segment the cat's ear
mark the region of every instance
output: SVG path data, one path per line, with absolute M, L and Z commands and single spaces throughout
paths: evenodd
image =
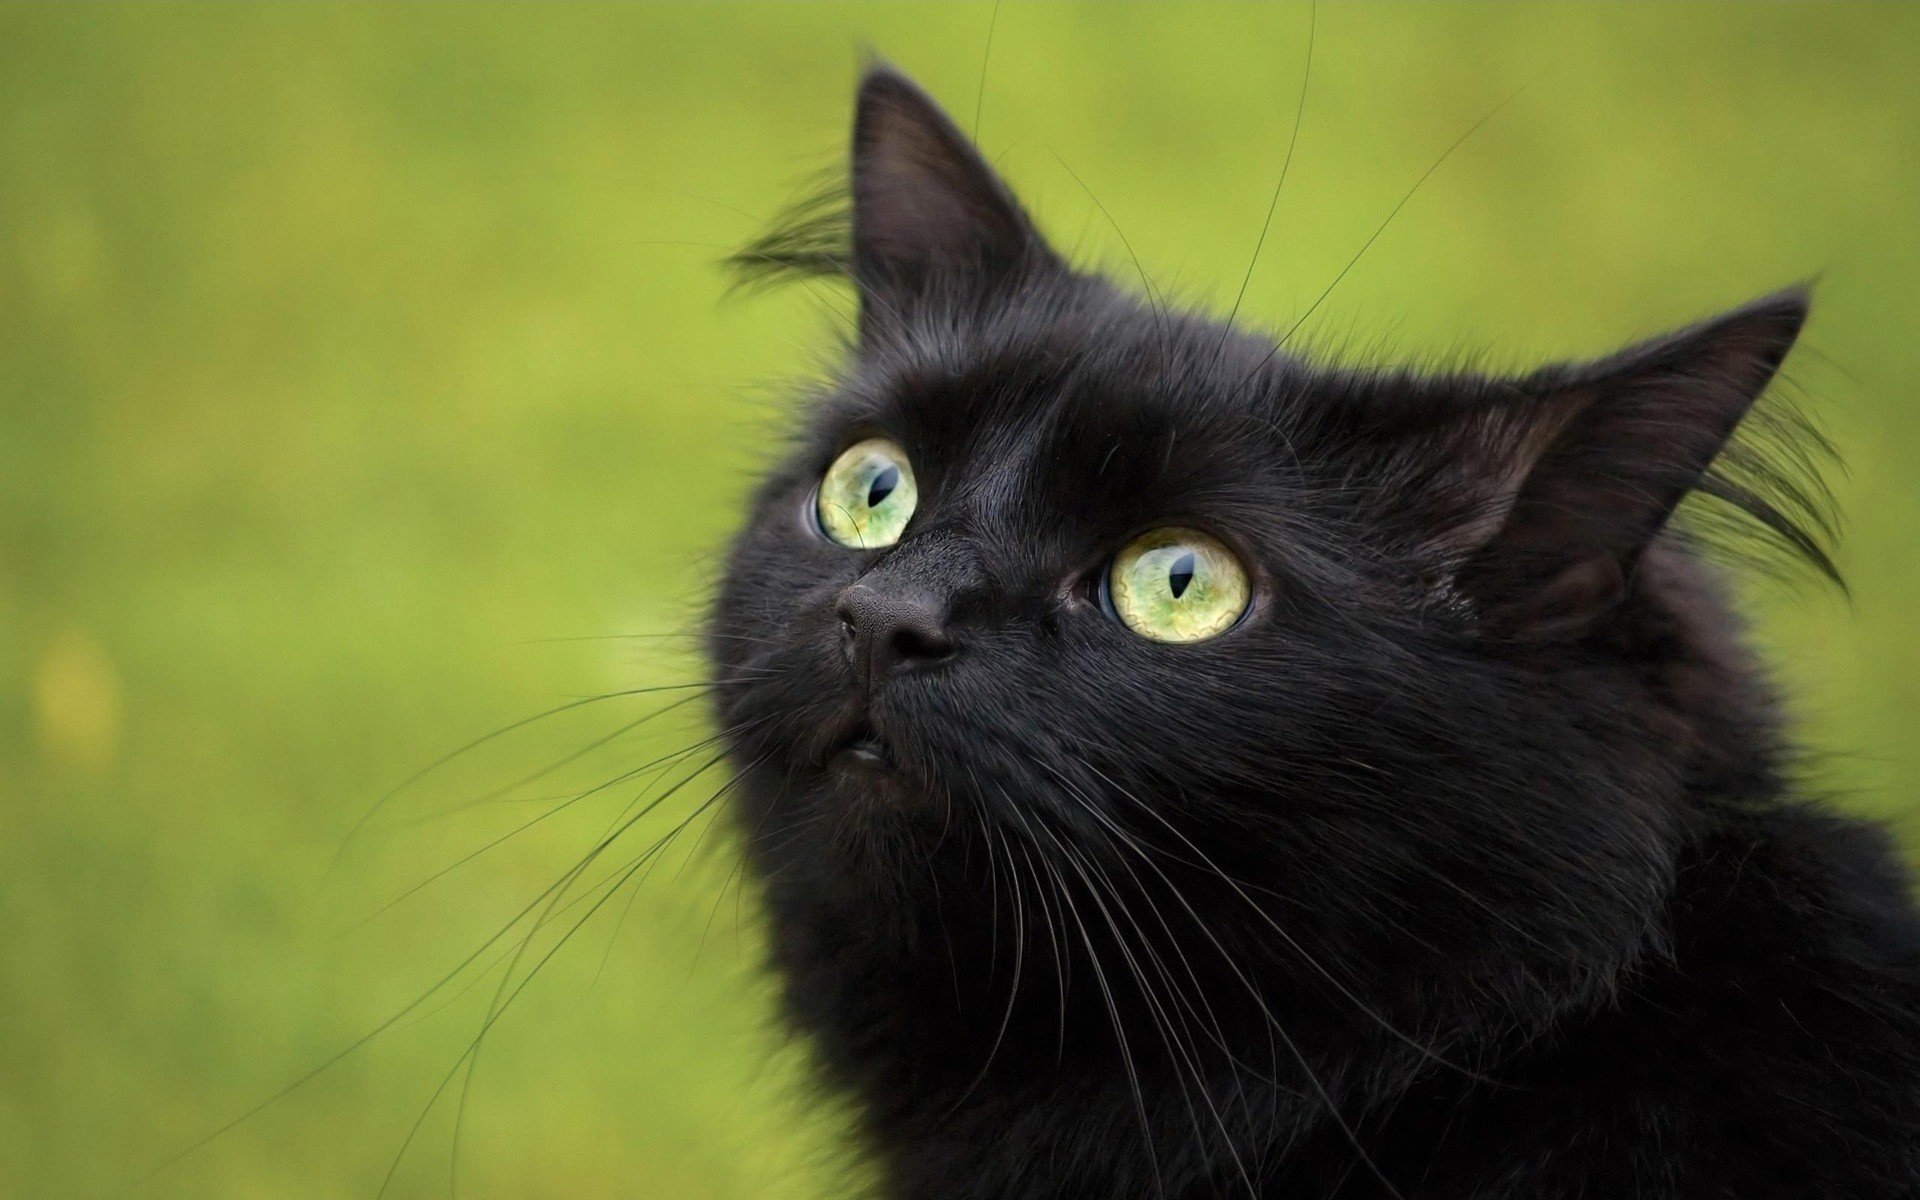
M 852 269 L 862 294 L 862 328 L 865 335 L 933 295 L 985 296 L 1031 272 L 1056 268 L 1059 264 L 1010 190 L 939 107 L 911 81 L 887 65 L 875 65 L 866 72 L 858 91 L 851 155 Z
M 1501 409 L 1503 455 L 1480 468 L 1482 503 L 1452 530 L 1459 567 L 1452 582 L 1498 631 L 1521 637 L 1556 637 L 1583 629 L 1622 597 L 1640 556 L 1687 494 L 1701 486 L 1710 466 L 1778 370 L 1807 318 L 1808 300 L 1804 289 L 1791 289 L 1596 362 L 1548 369 L 1520 380 Z

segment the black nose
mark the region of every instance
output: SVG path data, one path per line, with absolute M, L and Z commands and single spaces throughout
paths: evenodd
M 845 650 L 852 665 L 871 684 L 894 672 L 933 665 L 951 657 L 956 649 L 947 628 L 945 604 L 928 594 L 883 592 L 865 584 L 854 584 L 842 594 L 837 608 Z

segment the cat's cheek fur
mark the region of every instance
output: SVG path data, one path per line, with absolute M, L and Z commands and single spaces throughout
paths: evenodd
M 1903 872 L 1878 829 L 1830 814 L 1803 793 L 1771 699 L 1696 541 L 1667 528 L 1683 497 L 1701 492 L 1824 572 L 1817 482 L 1794 475 L 1814 441 L 1772 458 L 1735 437 L 1794 342 L 1808 301 L 1793 289 L 1601 361 L 1508 377 L 1315 367 L 1248 333 L 1138 299 L 1063 264 L 997 176 L 913 84 L 881 68 L 863 86 L 855 136 L 850 229 L 804 224 L 756 245 L 742 261 L 836 271 L 855 283 L 863 311 L 845 372 L 819 389 L 793 451 L 772 471 L 731 551 L 709 622 L 717 718 L 739 779 L 729 801 L 764 903 L 787 1015 L 815 1049 L 822 1081 L 850 1098 L 890 1200 L 1241 1196 L 1463 1200 L 1911 1198 L 1920 1192 L 1920 937 Z M 1165 646 L 1130 634 L 1084 594 L 1083 580 L 1132 538 L 1157 526 L 1199 527 L 1233 548 L 1256 583 L 1251 616 L 1213 641 Z M 896 546 L 870 553 L 827 544 L 804 520 L 804 497 L 840 450 L 883 435 L 911 460 L 920 498 Z

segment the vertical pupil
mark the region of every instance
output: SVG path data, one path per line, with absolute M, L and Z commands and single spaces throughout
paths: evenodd
M 866 505 L 870 508 L 876 507 L 895 491 L 901 478 L 898 466 L 888 465 L 875 476 L 869 486 Z
M 1195 566 L 1195 555 L 1190 551 L 1185 551 L 1176 558 L 1169 568 L 1168 580 L 1171 593 L 1175 599 L 1179 599 L 1187 589 L 1193 578 Z

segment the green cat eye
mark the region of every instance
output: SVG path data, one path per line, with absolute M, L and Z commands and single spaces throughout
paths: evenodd
M 1124 547 L 1109 566 L 1107 592 L 1113 609 L 1123 624 L 1139 635 L 1155 641 L 1179 643 L 1199 642 L 1216 636 L 1233 626 L 1247 609 L 1251 590 L 1247 572 L 1235 555 L 1217 539 L 1195 530 L 1170 526 L 1145 533 Z
M 917 485 L 905 452 L 891 440 L 876 437 L 859 441 L 842 452 L 829 467 L 818 488 L 816 505 L 819 525 L 833 541 L 851 548 L 878 549 L 897 543 L 917 504 Z

